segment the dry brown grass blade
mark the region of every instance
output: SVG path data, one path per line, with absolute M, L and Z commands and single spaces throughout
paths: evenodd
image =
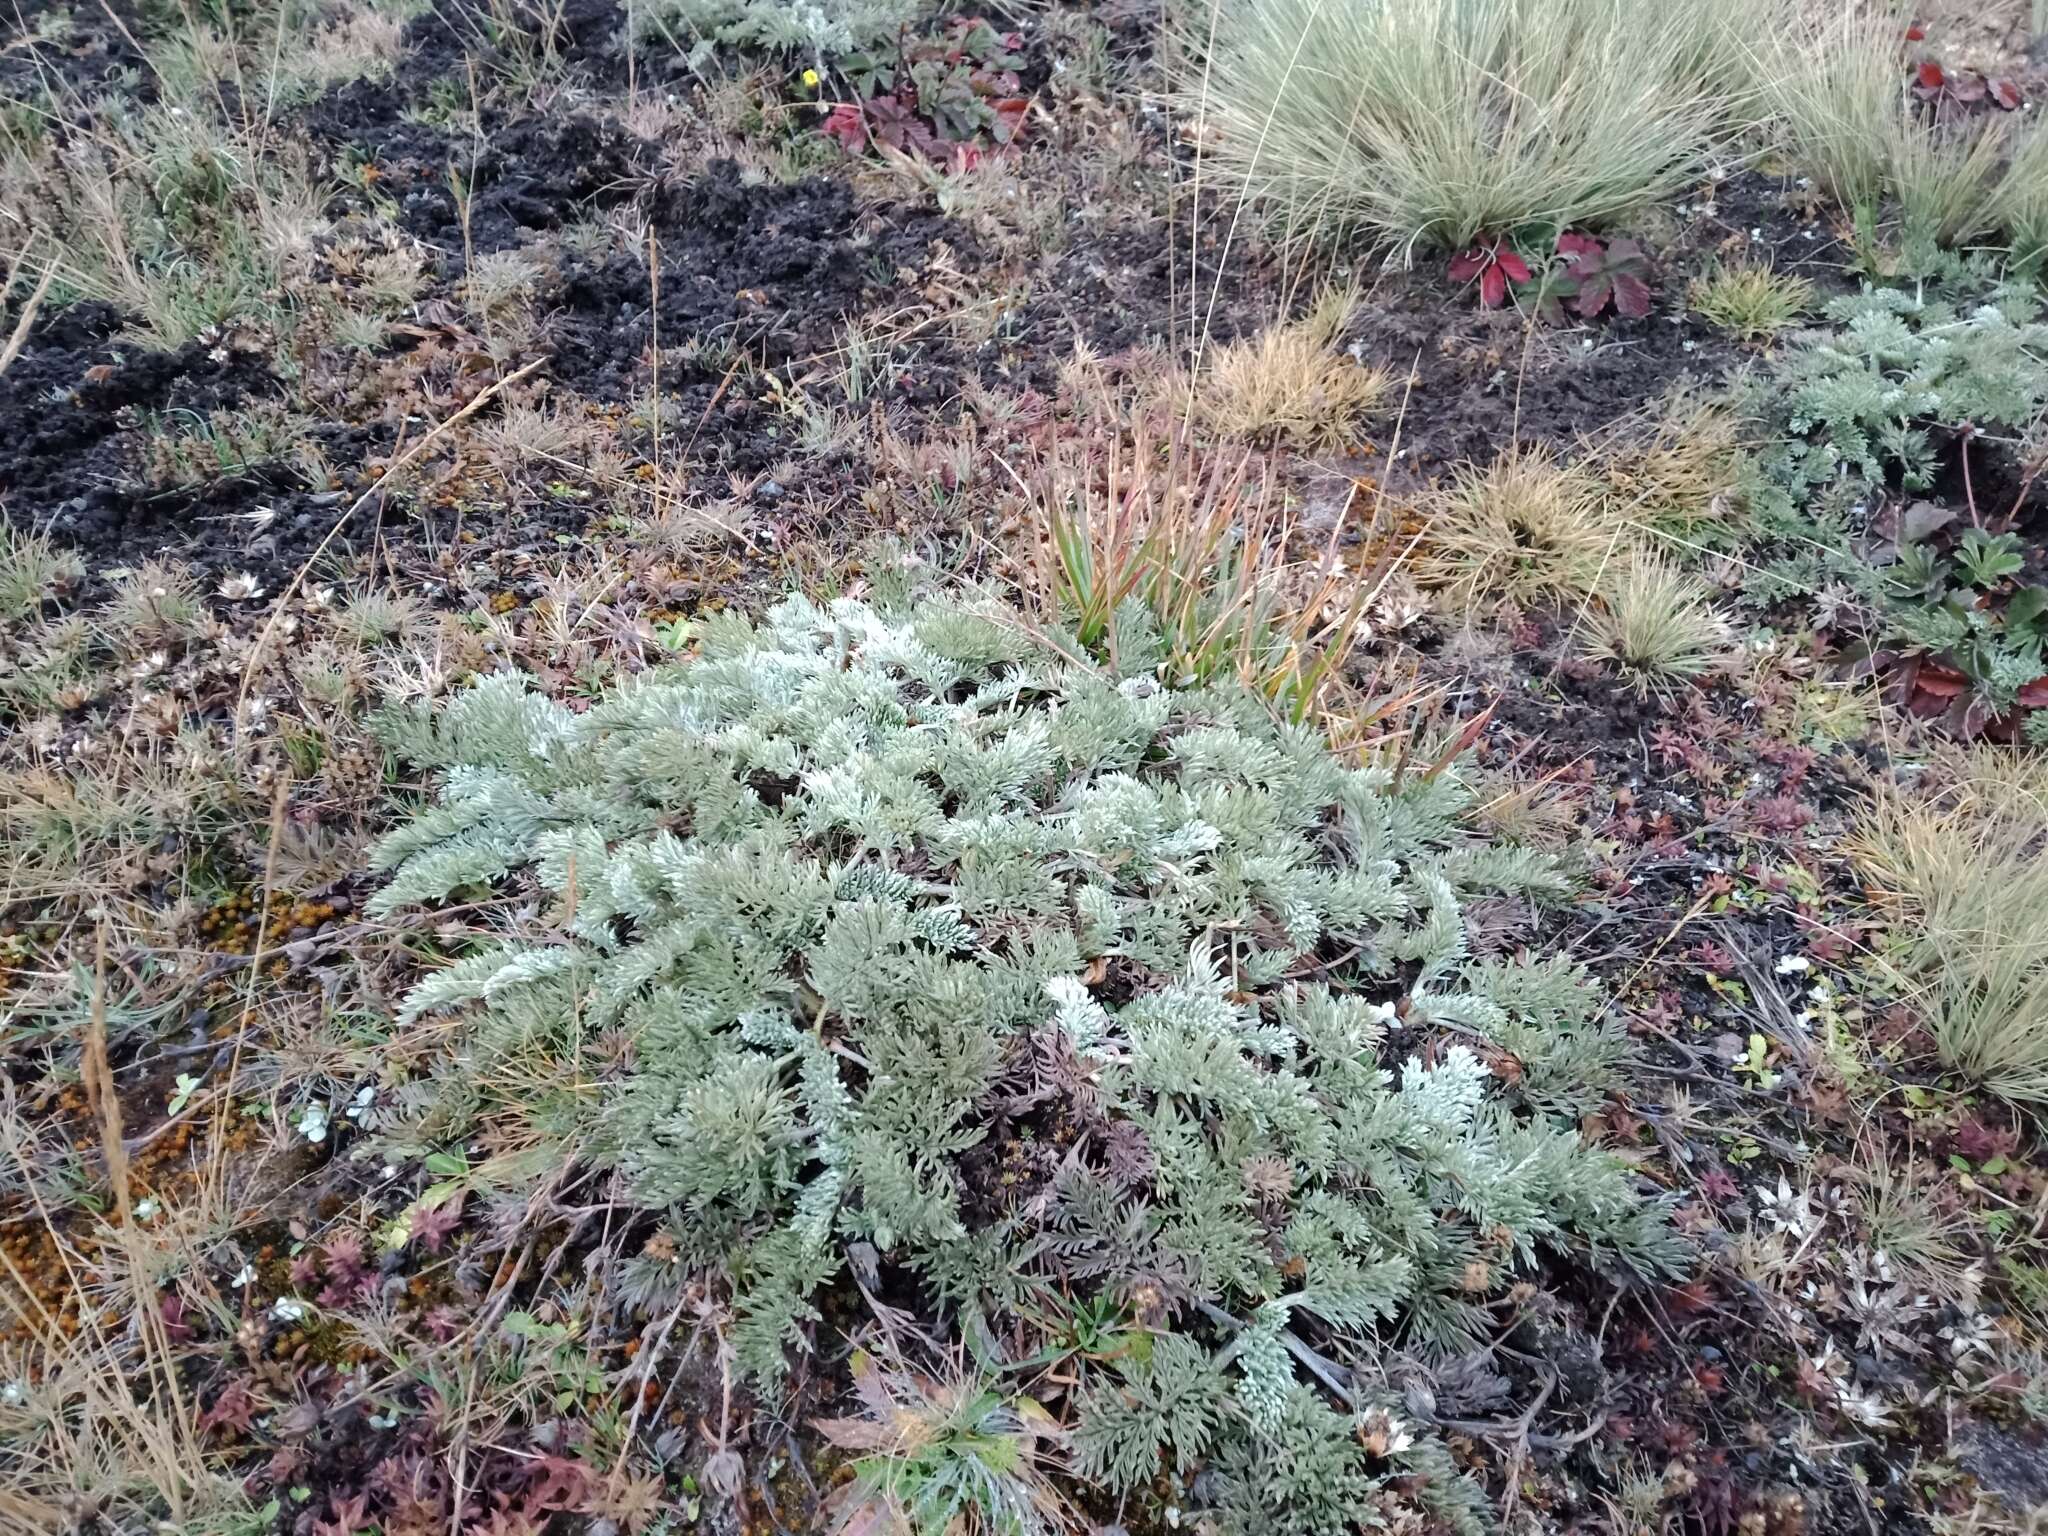
M 56 266 L 54 262 L 46 267 L 39 281 L 24 301 L 20 314 L 4 348 L 0 348 L 0 375 L 4 375 L 23 350 L 41 304 L 54 281 Z M 5 292 L 4 286 L 0 286 L 0 292 Z

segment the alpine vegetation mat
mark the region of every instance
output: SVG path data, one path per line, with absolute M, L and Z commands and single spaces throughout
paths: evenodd
M 1490 1337 L 1504 1293 L 1547 1254 L 1647 1278 L 1685 1266 L 1662 1202 L 1576 1132 L 1625 1050 L 1589 977 L 1560 957 L 1475 958 L 1463 913 L 1472 897 L 1554 899 L 1567 882 L 1545 855 L 1470 834 L 1461 778 L 1342 764 L 1314 732 L 1277 723 L 1248 691 L 1164 688 L 1143 646 L 1124 646 L 1119 677 L 1072 659 L 995 605 L 922 602 L 913 610 L 789 598 L 762 621 L 710 620 L 698 655 L 572 712 L 509 674 L 485 678 L 443 710 L 390 722 L 400 753 L 440 772 L 438 801 L 382 844 L 380 917 L 498 895 L 490 938 L 416 985 L 400 1024 L 444 1015 L 457 1061 L 411 1084 L 397 1150 L 415 1154 L 457 1139 L 573 1142 L 673 1236 L 668 1285 L 712 1279 L 738 1370 L 763 1392 L 838 1354 L 842 1300 L 921 1318 L 1032 1399 L 1033 1436 L 1059 1439 L 1063 1479 L 1119 1497 L 1170 1486 L 1229 1530 L 1350 1531 L 1418 1499 L 1462 1529 L 1481 1524 L 1478 1499 L 1384 1374 L 1393 1352 L 1441 1360 Z

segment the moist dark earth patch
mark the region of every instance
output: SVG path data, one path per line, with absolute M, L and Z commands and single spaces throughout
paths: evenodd
M 278 392 L 267 365 L 226 342 L 199 339 L 166 353 L 117 341 L 124 317 L 108 305 L 76 304 L 43 320 L 0 385 L 0 421 L 23 423 L 0 439 L 0 503 L 14 525 L 42 529 L 84 554 L 94 572 L 165 554 L 191 560 L 210 576 L 246 571 L 273 593 L 328 537 L 345 499 L 338 491 L 309 491 L 283 466 L 191 490 L 139 491 L 134 430 L 151 413 L 223 411 Z M 624 253 L 597 265 L 572 264 L 540 302 L 551 380 L 589 399 L 614 402 L 636 398 L 648 386 L 656 334 L 665 353 L 694 342 L 719 342 L 749 367 L 773 367 L 832 349 L 844 318 L 860 310 L 876 282 L 921 265 L 933 242 L 949 234 L 971 255 L 971 243 L 935 214 L 907 211 L 863 234 L 863 213 L 846 183 L 816 177 L 792 186 L 750 183 L 733 162 L 722 159 L 689 186 L 649 199 L 660 262 L 659 322 L 646 261 Z M 575 118 L 525 123 L 494 153 L 490 233 L 513 243 L 527 227 L 551 227 L 617 185 L 617 167 L 593 147 L 629 148 L 630 136 L 598 119 Z M 715 491 L 727 475 L 760 476 L 790 453 L 790 423 L 724 370 L 702 363 L 681 365 L 662 377 L 662 393 L 687 433 L 700 490 Z M 348 467 L 388 444 L 391 428 L 336 425 L 317 430 L 331 463 Z M 363 532 L 357 517 L 326 548 L 344 556 Z M 559 170 L 543 189 L 535 173 L 545 165 Z
M 916 211 L 884 222 L 871 237 L 860 232 L 861 215 L 851 187 L 817 176 L 791 186 L 749 183 L 733 161 L 719 159 L 688 187 L 655 198 L 650 209 L 659 259 L 658 332 L 663 351 L 694 341 L 723 342 L 757 364 L 770 367 L 833 349 L 841 322 L 861 307 L 868 290 L 891 285 L 897 269 L 920 267 L 934 241 L 953 234 L 945 219 Z M 623 399 L 646 371 L 646 351 L 655 341 L 657 303 L 645 253 L 618 253 L 600 264 L 572 266 L 554 296 L 547 332 L 556 357 L 552 372 L 558 381 L 594 399 Z
M 1747 171 L 1702 188 L 1687 201 L 1692 220 L 1656 254 L 1653 313 L 1637 320 L 1613 314 L 1554 326 L 1532 321 L 1518 309 L 1482 310 L 1471 287 L 1451 284 L 1442 256 L 1381 276 L 1356 314 L 1349 332 L 1362 357 L 1404 379 L 1412 367 L 1415 383 L 1402 414 L 1400 439 L 1412 479 L 1426 480 L 1451 463 L 1488 460 L 1512 442 L 1570 451 L 1583 437 L 1681 387 L 1714 388 L 1757 356 L 1687 310 L 1677 286 L 1720 253 L 1734 259 L 1770 252 L 1777 268 L 1814 279 L 1821 301 L 1854 288 L 1836 264 L 1844 254 L 1830 231 L 1802 213 L 1784 182 Z
M 191 497 L 152 498 L 138 493 L 133 430 L 150 414 L 225 410 L 274 391 L 276 382 L 262 359 L 202 337 L 170 352 L 135 346 L 116 339 L 125 317 L 110 305 L 85 300 L 39 323 L 22 354 L 0 381 L 0 504 L 10 525 L 41 530 L 88 555 L 95 568 L 167 552 L 186 553 L 208 565 L 207 551 L 223 557 L 248 547 L 247 533 L 200 530 L 196 507 L 170 507 Z M 238 499 L 231 484 L 208 487 L 208 502 Z
M 0 46 L 0 61 L 0 97 L 34 100 L 47 88 L 57 99 L 91 97 L 116 89 L 133 102 L 146 104 L 156 99 L 155 83 L 144 58 L 130 39 L 141 36 L 142 24 L 131 0 L 107 0 L 106 4 L 74 5 L 57 0 L 12 0 L 0 16 Z M 49 35 L 52 41 L 32 49 L 18 44 L 20 39 Z
M 315 108 L 316 118 L 345 125 L 341 140 L 369 154 L 377 170 L 379 194 L 395 202 L 400 227 L 438 252 L 442 276 L 453 282 L 463 276 L 467 258 L 515 247 L 535 234 L 557 229 L 581 215 L 627 202 L 648 178 L 649 149 L 609 118 L 589 115 L 525 117 L 490 123 L 481 140 L 425 124 L 392 118 L 382 131 L 367 136 L 353 130 L 358 107 L 374 123 L 379 107 L 391 101 L 393 87 L 358 81 L 323 99 Z M 343 211 L 362 202 L 361 193 L 339 194 L 331 211 Z

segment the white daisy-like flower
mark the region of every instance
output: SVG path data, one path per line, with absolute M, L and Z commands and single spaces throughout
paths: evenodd
M 1759 1215 L 1777 1231 L 1788 1233 L 1797 1238 L 1804 1238 L 1816 1228 L 1817 1221 L 1804 1190 L 1794 1192 L 1784 1174 L 1780 1173 L 1775 1191 L 1767 1186 L 1755 1191 L 1759 1206 Z
M 142 1221 L 152 1220 L 161 1211 L 161 1204 L 153 1197 L 145 1197 L 134 1204 L 133 1213 L 136 1219 Z
M 1811 961 L 1804 956 L 1794 955 L 1785 955 L 1776 962 L 1775 968 L 1777 975 L 1786 976 L 1805 973 L 1811 969 Z
M 230 1284 L 237 1289 L 245 1289 L 254 1284 L 258 1277 L 256 1271 L 252 1265 L 244 1263 L 232 1279 Z
M 0 1405 L 11 1407 L 21 1406 L 29 1399 L 29 1383 L 23 1378 L 18 1377 L 10 1380 L 0 1386 Z
M 143 679 L 156 675 L 165 669 L 169 662 L 168 653 L 160 649 L 149 653 L 137 662 L 132 671 L 132 676 L 137 679 Z
M 252 573 L 238 572 L 225 577 L 216 588 L 217 594 L 225 600 L 234 601 L 253 600 L 262 596 L 263 590 L 259 581 Z
M 306 1304 L 296 1297 L 280 1297 L 271 1308 L 271 1317 L 282 1322 L 296 1322 L 305 1318 L 309 1310 Z
M 1893 1426 L 1891 1411 L 1882 1401 L 1867 1392 L 1852 1390 L 1838 1393 L 1837 1408 L 1853 1421 L 1868 1428 L 1889 1428 Z

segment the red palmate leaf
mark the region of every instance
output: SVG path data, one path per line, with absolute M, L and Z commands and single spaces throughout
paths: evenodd
M 1640 319 L 1649 315 L 1652 305 L 1651 289 L 1642 278 L 1631 272 L 1619 272 L 1613 275 L 1614 299 L 1617 312 L 1626 317 Z
M 1496 247 L 1494 258 L 1496 266 L 1512 281 L 1518 283 L 1531 281 L 1531 269 L 1520 255 L 1505 246 Z
M 1566 231 L 1558 236 L 1557 249 L 1560 255 L 1575 262 L 1590 258 L 1598 258 L 1602 251 L 1601 241 L 1595 236 L 1573 231 Z
M 862 111 L 857 105 L 847 103 L 834 106 L 823 125 L 823 132 L 840 143 L 850 153 L 858 153 L 867 146 L 869 136 Z
M 1462 283 L 1470 281 L 1480 273 L 1488 263 L 1488 253 L 1476 246 L 1456 255 L 1450 263 L 1449 275 L 1454 282 Z
M 1507 279 L 1501 263 L 1493 260 L 1486 265 L 1480 280 L 1480 296 L 1483 307 L 1491 309 L 1500 307 L 1506 299 Z
M 1937 62 L 1929 60 L 1920 63 L 1917 67 L 1915 85 L 1916 91 L 1927 94 L 1938 92 L 1946 82 L 1945 72 Z

